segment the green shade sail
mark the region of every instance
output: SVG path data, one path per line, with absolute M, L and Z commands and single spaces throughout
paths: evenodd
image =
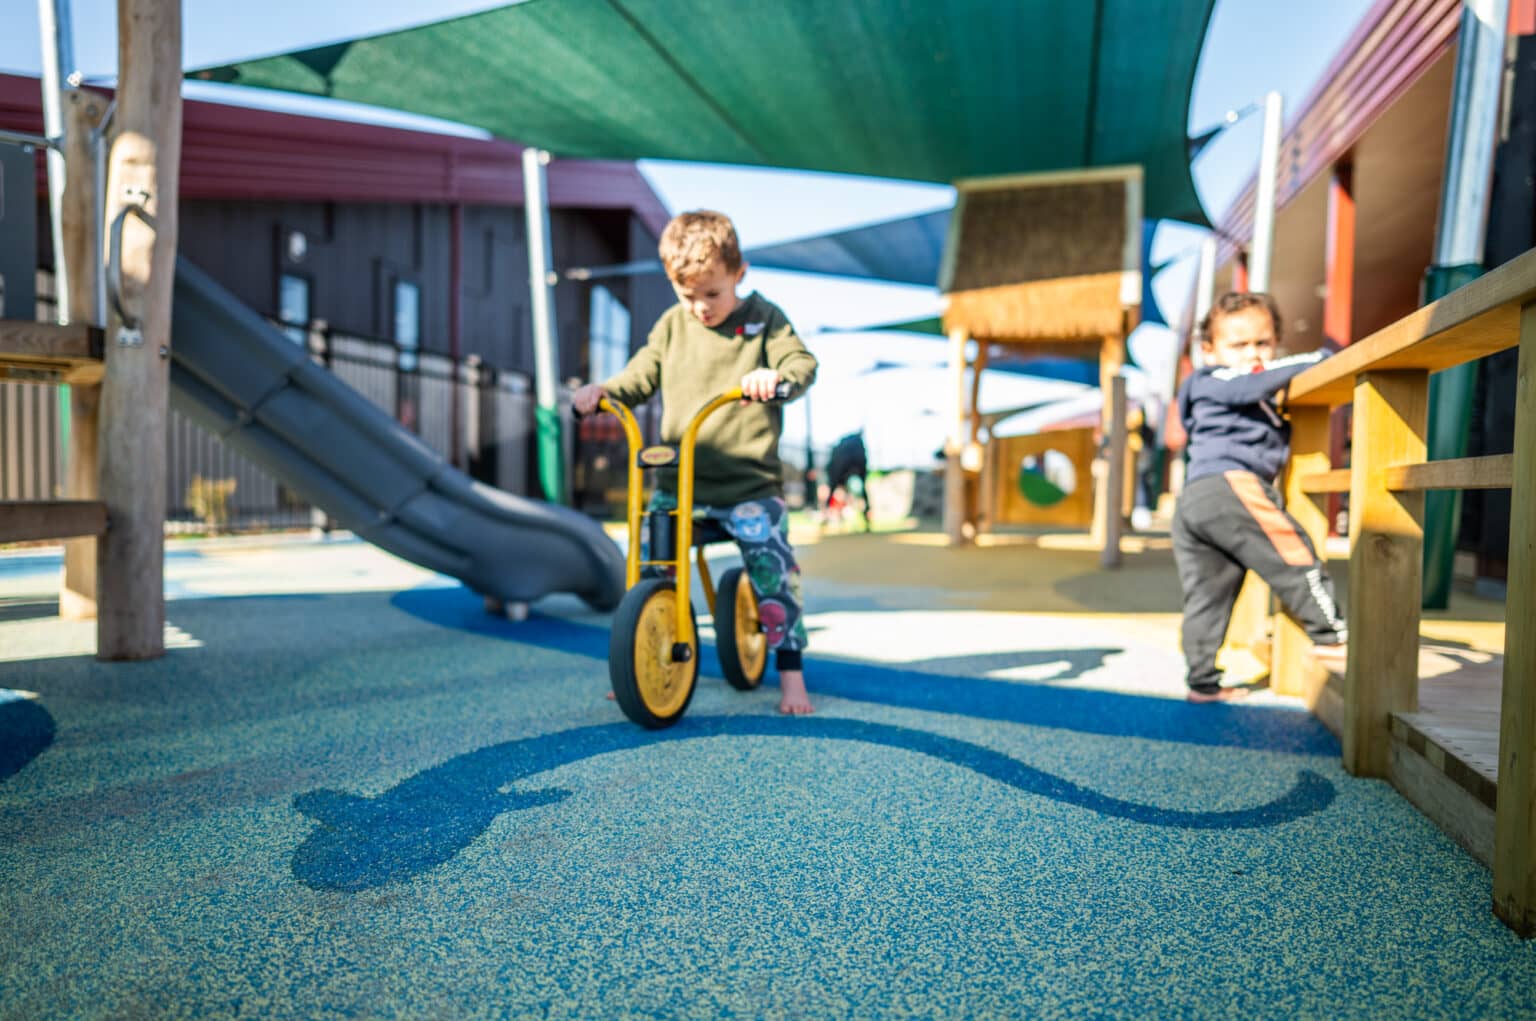
M 327 96 L 459 121 L 569 157 L 629 159 L 652 158 L 758 165 L 940 182 L 978 176 L 1136 163 L 1145 167 L 1145 215 L 1205 224 L 1190 173 L 1185 127 L 1195 69 L 1214 0 L 783 0 L 724 5 L 697 0 L 529 0 L 520 4 L 388 34 L 194 72 L 196 78 Z

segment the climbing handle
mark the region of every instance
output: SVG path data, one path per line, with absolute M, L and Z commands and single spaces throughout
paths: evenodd
M 128 201 L 114 218 L 110 226 L 108 252 L 107 287 L 110 303 L 122 325 L 119 334 L 119 343 L 124 346 L 137 346 L 142 343 L 142 321 L 125 308 L 122 298 L 122 264 L 121 255 L 123 227 L 127 217 L 131 214 L 136 216 L 152 230 L 157 228 L 155 220 L 147 211 L 144 204 L 149 199 L 149 194 L 141 189 L 130 189 L 127 194 Z

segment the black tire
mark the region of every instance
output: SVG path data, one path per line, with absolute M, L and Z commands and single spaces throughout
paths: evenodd
M 738 690 L 751 691 L 760 685 L 766 672 L 767 660 L 766 636 L 762 634 L 757 617 L 755 595 L 745 571 L 740 566 L 726 570 L 721 577 L 716 596 L 715 626 L 717 651 L 722 671 L 729 684 Z
M 645 578 L 627 592 L 614 615 L 609 648 L 610 678 L 615 697 L 626 718 L 648 729 L 660 729 L 672 725 L 684 715 L 696 688 L 699 662 L 699 646 L 696 626 L 688 660 L 677 664 L 669 659 L 675 638 L 676 586 L 665 579 Z

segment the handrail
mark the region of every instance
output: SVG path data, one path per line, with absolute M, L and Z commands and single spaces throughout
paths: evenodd
M 7 129 L 0 129 L 0 143 L 5 143 L 44 149 L 62 149 L 62 145 L 60 140 L 40 135 L 34 135 L 29 133 L 12 131 Z
M 1359 373 L 1405 369 L 1437 371 L 1473 361 L 1512 347 L 1517 343 L 1521 305 L 1536 300 L 1536 248 L 1352 345 L 1297 376 L 1290 385 L 1288 402 L 1296 406 L 1341 406 L 1351 401 L 1356 377 Z
M 642 496 L 641 470 L 636 457 L 642 445 L 642 436 L 638 421 L 629 407 L 605 396 L 599 402 L 599 408 L 617 416 L 625 432 L 628 449 L 627 500 L 628 543 L 626 551 L 626 589 L 634 587 L 639 578 L 640 537 L 639 533 Z

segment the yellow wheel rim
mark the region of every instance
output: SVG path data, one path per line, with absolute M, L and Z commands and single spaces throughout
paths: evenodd
M 693 658 L 685 662 L 673 662 L 672 647 L 677 638 L 676 591 L 670 588 L 657 590 L 648 600 L 641 611 L 636 629 L 633 660 L 637 684 L 642 702 L 651 713 L 659 717 L 668 717 L 681 711 L 688 700 L 696 667 L 697 641 L 693 645 Z
M 767 637 L 761 629 L 756 598 L 748 579 L 743 575 L 735 586 L 735 605 L 734 616 L 736 645 L 741 667 L 746 676 L 753 679 L 760 677 L 765 667 L 768 647 Z

